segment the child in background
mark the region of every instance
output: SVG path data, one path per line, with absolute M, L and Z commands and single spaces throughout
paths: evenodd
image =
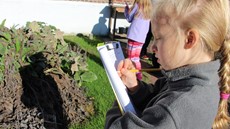
M 137 115 L 127 111 L 123 116 L 120 112 L 117 102 L 115 102 L 113 108 L 107 112 L 106 119 L 105 129 L 142 129 L 140 128 L 162 129 L 229 129 L 230 119 L 228 115 L 228 100 L 230 93 L 230 43 L 230 32 L 229 21 L 230 19 L 229 0 L 154 0 L 153 16 L 151 20 L 152 24 L 152 31 L 155 38 L 153 49 L 163 70 L 164 77 L 158 79 L 154 86 L 136 79 L 136 75 L 129 70 L 135 67 L 130 59 L 126 59 L 120 62 L 117 69 L 122 80 L 128 89 L 129 96 L 136 110 Z
M 140 58 L 147 60 L 149 60 L 147 49 L 152 39 L 154 39 L 151 29 L 151 24 L 150 22 L 149 30 L 146 37 L 144 45 L 142 47 L 140 55 Z M 152 62 L 153 68 L 160 68 L 160 64 L 157 62 L 157 58 L 155 57 L 155 53 L 153 53 L 151 58 Z
M 141 69 L 140 57 L 140 53 L 143 45 L 145 41 L 146 36 L 149 29 L 150 19 L 151 14 L 152 10 L 152 4 L 151 0 L 135 0 L 135 1 L 132 7 L 130 9 L 129 7 L 127 3 L 127 1 L 124 13 L 124 14 L 128 22 L 132 23 L 131 24 L 128 30 L 127 35 L 128 41 L 127 50 L 127 54 L 128 58 L 132 60 L 135 64 L 135 68 L 139 70 Z M 137 77 L 140 81 L 142 78 L 142 74 L 143 73 L 139 72 L 135 74 L 137 74 Z
M 151 30 L 151 21 L 150 23 L 148 32 L 146 36 L 145 42 L 142 47 L 140 55 L 141 60 L 142 59 L 149 60 L 148 54 L 146 53 L 148 53 L 147 50 L 151 40 L 152 40 L 153 36 Z

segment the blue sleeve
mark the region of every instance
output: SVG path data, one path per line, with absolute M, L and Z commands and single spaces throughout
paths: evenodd
M 130 13 L 129 11 L 129 7 L 127 6 L 126 5 L 125 10 L 124 14 L 128 22 L 132 22 L 133 19 L 135 15 L 138 10 L 138 6 L 137 3 L 135 3 L 133 9 L 132 9 Z

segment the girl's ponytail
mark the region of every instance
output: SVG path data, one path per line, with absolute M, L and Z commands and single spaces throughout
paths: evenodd
M 220 100 L 218 112 L 213 125 L 213 129 L 229 129 L 230 121 L 230 119 L 228 109 L 228 100 L 230 93 L 230 39 L 227 37 L 221 47 L 219 51 L 220 53 L 220 58 L 221 64 L 219 72 L 220 82 L 219 80 L 220 90 Z

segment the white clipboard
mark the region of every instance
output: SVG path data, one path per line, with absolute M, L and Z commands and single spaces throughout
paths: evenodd
M 127 93 L 127 91 L 126 87 L 123 83 L 117 72 L 116 68 L 117 68 L 119 62 L 124 59 L 124 57 L 123 52 L 121 47 L 120 42 L 116 41 L 111 41 L 107 42 L 98 44 L 97 49 L 99 53 L 108 78 L 111 86 L 118 102 L 122 114 L 129 111 L 134 113 L 135 115 L 136 113 L 136 112 L 130 99 Z

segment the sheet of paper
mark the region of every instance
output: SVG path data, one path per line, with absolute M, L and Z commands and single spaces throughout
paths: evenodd
M 97 47 L 98 50 L 106 72 L 112 88 L 116 97 L 117 100 L 120 106 L 122 113 L 129 111 L 134 113 L 136 114 L 135 110 L 129 97 L 126 90 L 127 90 L 125 86 L 119 76 L 116 69 L 119 62 L 124 59 L 123 51 L 122 50 L 119 42 L 117 42 L 113 41 L 113 42 L 102 45 Z

